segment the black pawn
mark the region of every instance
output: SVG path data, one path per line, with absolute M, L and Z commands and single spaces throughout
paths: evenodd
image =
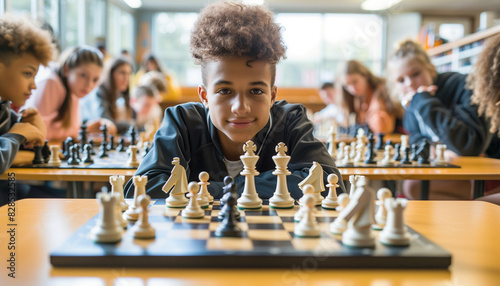
M 48 140 L 45 140 L 45 142 L 42 148 L 42 155 L 44 162 L 48 163 L 51 153 L 50 149 L 48 145 Z
M 241 237 L 242 235 L 241 229 L 237 225 L 237 220 L 235 214 L 236 205 L 237 201 L 236 197 L 237 195 L 237 186 L 232 182 L 226 186 L 229 190 L 230 194 L 227 199 L 224 208 L 220 210 L 223 214 L 223 219 L 219 226 L 215 229 L 215 235 L 218 237 Z
M 417 155 L 417 143 L 416 145 L 415 143 L 411 145 L 411 150 L 410 161 L 412 162 L 417 161 L 418 156 Z
M 396 143 L 394 146 L 395 156 L 394 154 L 393 160 L 398 161 L 402 160 L 401 159 L 400 144 Z
M 65 159 L 65 160 L 69 159 L 70 155 L 70 147 L 74 145 L 74 141 L 73 138 L 69 137 L 67 137 L 63 144 L 63 155 Z
M 417 151 L 418 159 L 418 164 L 430 164 L 430 143 L 426 140 L 424 140 Z
M 111 134 L 109 140 L 110 138 L 110 140 L 107 146 L 108 151 L 109 150 L 113 150 L 115 149 L 114 142 L 114 136 L 112 135 Z
M 69 155 L 68 162 L 67 160 L 68 165 L 78 165 L 80 162 L 79 158 L 77 156 L 78 154 L 77 147 L 78 146 L 74 145 L 69 148 Z
M 403 154 L 404 154 L 402 159 L 401 160 L 401 165 L 410 165 L 411 163 L 409 156 L 410 158 L 410 149 L 407 147 L 406 146 L 403 150 Z
M 33 164 L 43 164 L 44 162 L 43 158 L 42 151 L 43 146 L 41 145 L 35 145 L 34 148 L 34 157 Z
M 135 145 L 136 143 L 136 131 L 134 127 L 135 126 L 130 126 L 129 130 L 130 136 L 130 145 Z
M 101 143 L 99 150 L 100 151 L 99 155 L 99 159 L 100 158 L 108 157 L 107 150 L 107 142 L 103 140 Z
M 125 141 L 123 137 L 121 137 L 118 142 L 118 147 L 117 145 L 116 151 L 120 152 L 124 152 L 126 151 L 125 146 Z
M 385 134 L 383 133 L 377 133 L 377 141 L 375 145 L 375 149 L 378 150 L 384 150 L 384 145 L 383 145 L 384 143 L 383 142 Z
M 84 155 L 83 162 L 86 163 L 94 163 L 94 162 L 91 156 L 92 156 L 93 149 L 91 145 L 89 144 L 85 144 L 84 149 Z
M 90 140 L 89 138 L 88 143 L 90 145 L 91 149 L 91 155 L 96 155 L 95 151 L 94 150 L 94 142 L 91 138 Z
M 107 127 L 105 124 L 101 126 L 100 129 L 102 132 L 102 142 L 104 142 L 104 146 L 108 145 L 107 144 Z M 101 145 L 102 147 L 102 144 Z
M 87 136 L 87 130 L 86 121 L 84 121 L 81 126 L 79 133 L 79 135 L 78 139 L 80 140 L 80 144 L 83 150 L 84 145 L 87 144 L 88 137 Z
M 375 140 L 373 136 L 373 133 L 369 133 L 368 138 L 368 142 L 367 147 L 368 147 L 367 151 L 365 155 L 365 159 L 364 163 L 367 164 L 375 164 L 376 162 L 374 160 L 376 153 L 375 155 L 375 150 L 374 146 Z

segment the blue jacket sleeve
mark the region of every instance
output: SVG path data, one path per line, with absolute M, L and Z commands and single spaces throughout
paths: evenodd
M 14 159 L 20 147 L 26 140 L 24 136 L 18 134 L 14 134 L 8 133 L 10 134 L 4 134 L 0 136 L 0 174 L 2 174 L 11 166 Z

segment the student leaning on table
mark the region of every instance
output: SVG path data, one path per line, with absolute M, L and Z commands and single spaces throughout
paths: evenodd
M 10 105 L 22 106 L 31 94 L 31 90 L 36 88 L 35 77 L 40 65 L 46 65 L 51 59 L 55 47 L 48 32 L 42 30 L 26 20 L 14 19 L 3 15 L 0 19 L 0 173 L 4 173 L 13 163 L 22 163 L 20 149 L 21 145 L 39 145 L 44 142 L 46 134 L 46 128 L 38 111 L 34 109 L 26 109 L 21 112 L 20 118 L 10 109 Z M 8 181 L 0 181 L 0 205 L 6 204 L 8 197 Z M 29 155 L 27 160 L 33 160 L 33 156 Z
M 500 136 L 500 35 L 499 35 L 488 40 L 485 44 L 482 52 L 479 57 L 474 70 L 467 79 L 469 86 L 473 91 L 473 95 L 471 99 L 472 103 L 478 105 L 480 115 L 486 116 L 490 121 L 490 132 L 497 136 L 489 146 L 490 152 L 494 158 L 500 159 L 500 140 L 498 140 Z M 494 188 L 490 193 L 495 193 L 479 199 L 500 205 L 500 181 L 486 181 L 487 187 Z
M 494 138 L 489 131 L 489 123 L 483 116 L 479 116 L 477 107 L 471 104 L 472 91 L 466 87 L 466 75 L 450 72 L 438 74 L 435 67 L 431 62 L 425 50 L 417 43 L 411 40 L 405 40 L 399 44 L 398 48 L 389 59 L 388 65 L 389 81 L 392 85 L 392 90 L 396 91 L 405 109 L 403 120 L 403 127 L 410 133 L 410 144 L 419 143 L 425 139 L 433 144 L 442 143 L 447 145 L 446 157 L 450 158 L 456 156 L 478 156 L 482 154 L 493 157 L 495 150 L 489 147 L 498 144 L 498 138 Z M 472 184 L 468 181 L 448 181 L 436 180 L 431 182 L 429 195 L 429 199 L 471 199 Z M 410 198 L 417 198 L 420 191 L 420 181 L 408 180 L 403 183 L 404 195 Z M 431 147 L 431 153 L 434 154 L 434 147 Z

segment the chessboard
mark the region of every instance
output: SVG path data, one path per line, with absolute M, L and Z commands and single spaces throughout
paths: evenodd
M 181 209 L 165 207 L 165 199 L 152 200 L 149 209 L 149 221 L 156 230 L 156 237 L 152 239 L 134 239 L 130 232 L 131 222 L 119 243 L 96 243 L 89 236 L 90 230 L 95 226 L 98 219 L 98 214 L 82 226 L 57 249 L 50 253 L 50 262 L 57 267 L 151 267 L 196 268 L 202 267 L 217 268 L 290 268 L 311 265 L 320 268 L 406 268 L 447 269 L 451 263 L 451 254 L 408 226 L 411 242 L 409 246 L 387 246 L 380 243 L 377 238 L 375 247 L 365 248 L 354 248 L 343 245 L 341 237 L 330 233 L 329 224 L 337 218 L 338 212 L 317 207 L 316 216 L 321 228 L 320 238 L 301 238 L 294 235 L 294 215 L 298 209 L 297 205 L 292 209 L 272 209 L 266 200 L 260 210 L 240 210 L 241 217 L 237 224 L 242 229 L 242 237 L 215 237 L 215 230 L 219 224 L 218 217 L 220 206 L 217 200 L 205 210 L 205 217 L 201 219 L 187 219 L 180 216 Z
M 46 163 L 38 164 L 26 165 L 22 168 L 46 168 L 69 169 L 137 169 L 137 166 L 130 166 L 126 163 L 129 159 L 129 156 L 127 152 L 109 151 L 107 153 L 107 157 L 100 158 L 98 155 L 93 156 L 93 163 L 87 163 L 81 162 L 75 165 L 70 165 L 67 160 L 63 160 L 60 166 L 52 166 Z M 139 162 L 142 161 L 142 156 L 138 155 L 137 158 Z

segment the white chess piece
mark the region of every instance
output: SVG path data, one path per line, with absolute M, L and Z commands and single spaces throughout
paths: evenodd
M 140 206 L 138 202 L 138 197 L 146 193 L 145 188 L 146 182 L 147 184 L 147 176 L 139 176 L 137 175 L 132 178 L 134 185 L 134 200 L 127 210 L 123 213 L 123 217 L 127 220 L 132 221 L 136 221 L 139 217 L 140 210 Z
M 356 189 L 356 185 L 357 181 L 358 180 L 360 176 L 358 175 L 349 175 L 350 188 L 349 193 L 349 197 L 352 197 Z
M 384 166 L 394 166 L 395 164 L 395 162 L 393 158 L 393 146 L 389 144 L 385 145 L 384 157 L 381 162 L 381 165 Z
M 354 162 L 351 156 L 351 146 L 347 145 L 344 148 L 343 156 L 344 154 L 344 156 L 342 160 L 342 165 L 345 166 L 353 166 Z
M 48 163 L 48 166 L 59 166 L 61 165 L 61 161 L 59 156 L 60 152 L 59 150 L 59 146 L 55 145 L 51 145 L 50 147 L 51 153 Z
M 343 160 L 344 156 L 345 142 L 340 142 L 338 146 L 338 150 L 336 160 L 337 162 L 341 162 Z
M 403 212 L 406 207 L 407 203 L 407 199 L 397 198 L 398 199 L 391 198 L 387 198 L 384 205 L 387 210 L 388 214 L 386 224 L 384 228 L 379 235 L 379 241 L 384 244 L 388 245 L 401 246 L 410 245 L 410 236 L 406 228 L 404 223 Z
M 245 154 L 240 157 L 244 165 L 244 169 L 240 174 L 245 177 L 245 181 L 244 188 L 243 192 L 241 196 L 237 201 L 238 208 L 243 209 L 257 209 L 262 207 L 262 199 L 260 199 L 257 193 L 255 185 L 255 176 L 259 175 L 259 172 L 254 168 L 259 158 L 255 153 L 257 148 L 253 141 L 249 140 L 244 144 L 243 149 Z
M 409 144 L 409 136 L 407 135 L 401 135 L 400 138 L 401 139 L 400 150 L 405 150 L 403 149 L 408 148 L 410 147 Z
M 336 189 L 337 188 L 339 187 L 338 180 L 339 180 L 337 175 L 335 174 L 330 174 L 327 178 L 328 183 L 327 186 L 329 190 L 327 197 L 322 201 L 322 208 L 324 209 L 333 210 L 339 205 L 337 200 L 338 200 Z
M 172 163 L 174 166 L 172 170 L 169 178 L 162 188 L 163 191 L 168 194 L 170 192 L 169 196 L 166 200 L 166 206 L 172 208 L 183 208 L 187 206 L 189 200 L 184 196 L 187 192 L 187 177 L 185 169 L 180 163 L 180 159 L 178 157 L 174 157 Z
M 182 217 L 186 218 L 195 219 L 199 219 L 204 218 L 204 211 L 200 206 L 197 199 L 198 195 L 199 188 L 200 188 L 197 182 L 190 182 L 188 186 L 188 190 L 189 192 L 188 196 L 190 197 L 189 202 L 186 208 L 182 210 Z
M 121 205 L 120 203 L 123 198 L 123 195 L 120 193 L 116 192 L 114 193 L 110 193 L 114 196 L 116 196 L 116 199 L 118 203 L 116 205 L 116 214 L 115 216 L 117 220 L 118 225 L 125 229 L 128 227 L 128 223 L 127 220 L 124 219 L 122 215 L 122 210 Z
M 304 207 L 303 215 L 299 223 L 295 225 L 294 234 L 299 237 L 319 237 L 321 232 L 314 213 L 315 204 L 315 200 L 314 195 L 307 191 L 304 197 L 304 204 L 303 209 Z M 308 185 L 304 188 L 314 188 L 310 185 Z M 314 191 L 311 192 L 314 193 Z
M 139 196 L 138 201 L 141 210 L 140 213 L 139 220 L 135 223 L 131 229 L 134 238 L 146 239 L 155 237 L 156 232 L 149 222 L 148 208 L 150 201 L 150 196 L 144 194 Z
M 337 218 L 330 225 L 330 232 L 334 234 L 342 234 L 347 228 L 347 224 L 346 220 L 337 216 Z M 347 193 L 343 193 L 338 196 L 338 200 L 339 206 L 335 209 L 340 212 L 346 208 L 350 201 L 349 195 Z
M 382 188 L 377 191 L 377 199 L 376 204 L 378 207 L 376 212 L 375 217 L 376 224 L 372 225 L 372 228 L 376 230 L 381 230 L 385 226 L 387 217 L 387 211 L 386 211 L 384 203 L 386 199 L 392 197 L 392 192 L 387 188 Z
M 313 186 L 315 191 L 314 196 L 316 205 L 321 205 L 321 203 L 324 198 L 321 194 L 325 189 L 324 182 L 323 178 L 324 174 L 322 166 L 317 162 L 313 161 L 313 163 L 309 171 L 309 175 L 303 180 L 298 184 L 299 188 L 304 192 L 305 185 L 310 184 Z
M 337 148 L 336 135 L 337 135 L 335 126 L 332 126 L 329 133 L 330 135 L 329 139 L 328 152 L 333 159 L 335 160 L 337 156 Z
M 91 230 L 90 235 L 91 239 L 97 242 L 104 243 L 111 243 L 120 241 L 122 237 L 123 233 L 123 229 L 118 223 L 116 216 L 117 213 L 116 210 L 118 202 L 116 196 L 112 196 L 111 194 L 99 192 L 97 195 L 97 200 L 99 204 L 100 208 L 99 216 L 97 222 L 96 226 Z
M 137 150 L 138 150 L 137 146 L 133 145 L 130 145 L 128 150 L 129 158 L 127 162 L 127 166 L 132 167 L 138 167 L 140 164 L 139 160 L 137 158 Z
M 273 208 L 283 209 L 294 208 L 294 200 L 291 196 L 287 186 L 286 176 L 292 173 L 287 169 L 287 165 L 291 157 L 286 155 L 287 147 L 282 141 L 275 148 L 277 155 L 273 156 L 272 158 L 276 165 L 276 169 L 271 173 L 277 176 L 277 182 L 276 189 L 273 195 L 269 201 L 269 205 Z
M 203 194 L 203 195 L 209 203 L 209 204 L 213 203 L 214 199 L 215 198 L 211 195 L 210 194 L 208 190 L 208 185 L 210 185 L 209 181 L 208 183 L 209 177 L 209 176 L 208 172 L 203 171 L 205 172 L 200 172 L 199 176 L 199 180 L 198 185 L 200 185 L 200 193 Z
M 304 193 L 302 198 L 304 198 L 304 199 L 299 201 L 300 204 L 298 205 L 300 206 L 299 210 L 295 213 L 294 217 L 294 221 L 297 222 L 301 221 L 306 210 L 305 199 L 307 199 L 308 195 L 307 197 L 306 195 L 312 194 L 313 196 L 315 191 L 313 186 L 309 184 L 308 184 L 303 187 L 303 193 Z
M 354 160 L 354 159 L 356 155 L 356 143 L 355 141 L 350 143 L 350 150 L 349 157 Z
M 359 165 L 363 165 L 365 160 L 365 148 L 366 146 L 364 142 L 362 140 L 361 143 L 356 144 L 356 150 L 354 160 L 354 164 Z
M 123 211 L 127 210 L 129 206 L 126 202 L 124 198 L 124 193 L 123 188 L 125 180 L 125 177 L 122 175 L 115 175 L 109 177 L 110 183 L 112 187 L 112 193 L 120 193 L 121 195 L 120 204 L 119 202 L 121 211 Z
M 436 147 L 436 158 L 434 162 L 436 166 L 447 166 L 447 161 L 446 161 L 444 153 L 445 153 L 447 146 L 444 144 L 437 144 Z
M 338 199 L 337 199 L 339 206 L 334 210 L 340 211 L 346 207 L 350 201 L 350 198 L 348 194 L 346 193 L 340 193 L 342 194 L 338 195 Z

